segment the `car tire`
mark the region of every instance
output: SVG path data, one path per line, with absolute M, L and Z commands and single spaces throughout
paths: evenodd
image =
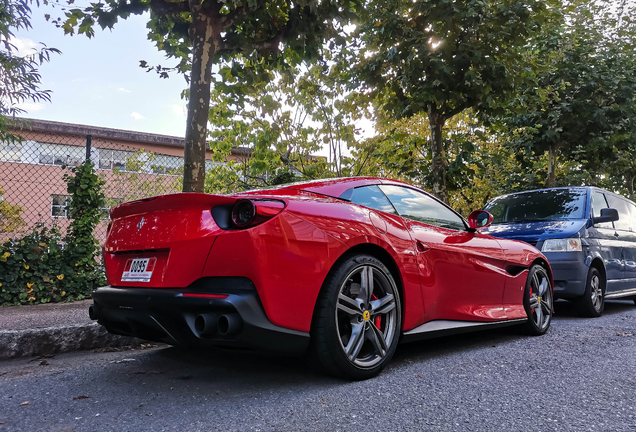
M 542 335 L 546 333 L 550 326 L 553 313 L 553 293 L 549 276 L 547 271 L 542 265 L 534 264 L 529 270 L 524 292 L 523 303 L 528 319 L 525 326 L 527 332 L 532 335 Z
M 590 267 L 587 278 L 584 294 L 580 298 L 576 299 L 577 308 L 580 314 L 585 317 L 600 317 L 604 308 L 604 281 L 599 271 L 594 267 Z
M 389 270 L 381 261 L 369 255 L 358 254 L 346 257 L 335 266 L 325 280 L 317 302 L 311 329 L 310 348 L 308 352 L 310 363 L 331 375 L 352 380 L 361 380 L 373 377 L 380 373 L 390 360 L 394 353 L 400 336 L 402 311 L 399 290 Z

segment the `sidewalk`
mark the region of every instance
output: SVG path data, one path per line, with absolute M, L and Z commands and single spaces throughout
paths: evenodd
M 108 346 L 113 347 L 136 344 L 140 343 L 138 339 L 113 335 L 109 334 L 104 328 L 89 318 L 88 309 L 93 300 L 86 300 L 70 303 L 46 304 L 31 306 L 0 307 L 0 360 L 26 356 L 48 355 L 58 353 L 99 348 Z

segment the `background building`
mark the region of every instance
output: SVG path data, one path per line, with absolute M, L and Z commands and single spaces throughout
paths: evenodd
M 106 221 L 108 208 L 119 203 L 155 195 L 180 192 L 183 167 L 184 138 L 33 119 L 20 119 L 20 125 L 11 132 L 21 137 L 20 141 L 0 142 L 0 201 L 4 202 L 5 208 L 21 208 L 19 215 L 22 221 L 18 227 L 5 217 L 0 217 L 0 238 L 13 236 L 38 224 L 57 226 L 64 231 L 68 225 L 66 206 L 69 200 L 63 175 L 70 171 L 62 167 L 78 166 L 89 156 L 106 182 L 105 190 L 108 205 L 104 208 L 104 217 Z M 235 159 L 249 156 L 249 150 L 236 148 L 229 157 Z M 212 161 L 212 152 L 208 150 L 206 154 L 206 170 L 222 163 Z M 96 235 L 101 241 L 105 236 L 105 221 L 97 229 Z

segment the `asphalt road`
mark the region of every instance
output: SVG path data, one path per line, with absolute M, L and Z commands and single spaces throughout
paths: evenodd
M 526 337 L 513 327 L 400 346 L 390 366 L 377 378 L 362 382 L 345 382 L 309 372 L 301 359 L 251 356 L 219 352 L 185 353 L 170 347 L 107 353 L 83 352 L 42 359 L 0 361 L 0 431 L 355 431 L 587 431 L 636 432 L 636 308 L 632 301 L 608 302 L 603 318 L 579 319 L 569 304 L 559 302 L 551 330 L 543 337 Z

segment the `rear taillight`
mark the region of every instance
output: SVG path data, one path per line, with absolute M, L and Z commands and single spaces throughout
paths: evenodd
M 232 209 L 231 220 L 235 227 L 243 229 L 257 225 L 275 216 L 281 212 L 285 206 L 283 202 L 271 200 L 257 200 L 241 199 L 235 203 Z

